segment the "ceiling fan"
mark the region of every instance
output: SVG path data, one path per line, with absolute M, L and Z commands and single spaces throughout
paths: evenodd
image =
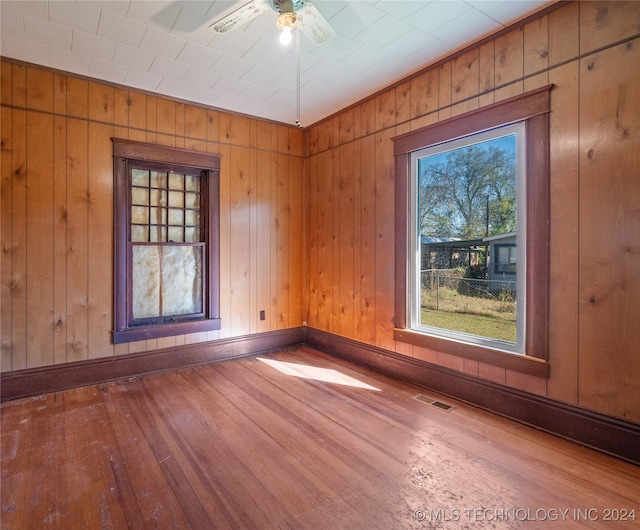
M 280 38 L 281 44 L 288 44 L 291 40 L 291 30 L 298 25 L 308 38 L 317 44 L 321 44 L 332 38 L 335 34 L 334 30 L 320 13 L 315 6 L 305 0 L 251 0 L 250 2 L 211 24 L 210 28 L 215 32 L 224 33 L 247 22 L 270 8 L 279 14 L 275 25 L 282 31 Z

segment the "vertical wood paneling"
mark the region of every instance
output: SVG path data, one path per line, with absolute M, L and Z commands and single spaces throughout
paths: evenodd
M 256 300 L 255 312 L 265 311 L 265 320 L 257 322 L 257 331 L 261 332 L 270 330 L 270 290 L 271 262 L 270 255 L 272 231 L 271 226 L 271 214 L 270 157 L 269 151 L 259 150 L 257 154 L 256 181 L 256 204 L 255 208 L 256 220 L 255 237 L 256 243 L 256 278 L 255 282 Z
M 441 110 L 438 111 L 438 119 L 441 120 L 451 117 L 452 87 L 452 63 L 450 61 L 438 67 L 438 106 Z
M 336 282 L 339 286 L 339 300 L 338 333 L 342 336 L 353 338 L 354 334 L 354 229 L 354 162 L 353 143 L 350 142 L 339 147 L 339 167 L 338 178 L 339 200 L 339 215 L 338 222 L 340 247 L 338 252 L 339 258 L 339 276 Z
M 113 347 L 110 343 L 110 335 L 113 328 L 113 312 L 112 305 L 103 302 L 113 296 L 113 250 L 114 246 L 113 223 L 113 172 L 110 167 L 112 163 L 112 146 L 110 140 L 113 134 L 113 126 L 90 122 L 88 132 L 89 149 L 88 154 L 88 230 L 90 235 L 88 247 L 89 260 L 88 265 L 88 358 L 95 358 L 113 355 Z
M 554 66 L 571 59 L 577 56 L 579 52 L 579 20 L 580 2 L 573 2 L 557 10 L 552 12 L 548 15 L 549 21 L 549 65 Z
M 27 367 L 27 225 L 27 127 L 27 112 L 22 110 L 14 110 L 11 118 L 12 132 L 12 166 L 11 201 L 12 205 L 11 230 L 11 281 L 10 286 L 12 311 L 11 328 L 11 347 L 12 353 L 11 370 L 22 369 Z
M 12 108 L 2 106 L 0 110 L 0 122 L 3 126 L 0 131 L 0 255 L 0 372 L 10 371 L 12 366 L 12 288 L 13 284 L 12 271 L 13 246 L 12 237 L 12 223 L 13 213 L 12 196 L 13 164 L 12 159 L 13 145 Z M 10 104 L 10 98 L 6 98 L 7 87 L 4 83 L 6 74 L 10 79 L 11 68 L 2 62 L 3 88 L 3 103 Z M 11 90 L 9 85 L 9 96 Z
M 250 286 L 250 195 L 251 191 L 250 182 L 250 154 L 247 148 L 231 146 L 230 156 L 231 160 L 230 185 L 230 255 L 231 271 L 230 296 L 231 300 L 230 311 L 230 330 L 232 335 L 241 335 L 249 332 Z
M 640 76 L 627 74 L 640 71 L 640 44 L 635 40 L 582 59 L 580 63 L 580 256 L 579 264 L 580 298 L 580 362 L 579 371 L 580 405 L 636 420 L 640 419 L 640 403 L 637 379 L 640 368 L 638 349 L 640 342 L 640 327 L 637 323 L 637 316 L 640 312 L 640 277 L 638 273 L 638 250 L 640 246 L 640 132 Z
M 26 193 L 27 215 L 26 238 L 26 278 L 38 278 L 37 282 L 27 281 L 27 364 L 28 368 L 53 364 L 53 350 L 51 346 L 53 339 L 53 216 L 53 115 L 36 112 L 27 112 L 27 164 Z M 52 104 L 52 84 L 48 83 L 48 93 L 42 97 Z M 30 322 L 39 322 L 40 326 L 32 327 Z
M 544 16 L 525 25 L 523 38 L 524 40 L 524 75 L 529 75 L 547 69 L 549 65 L 549 34 L 548 17 Z
M 89 197 L 88 180 L 88 121 L 70 118 L 67 123 L 67 272 L 69 280 L 67 291 L 67 362 L 88 359 L 88 280 L 89 259 L 88 204 Z
M 549 384 L 550 397 L 577 405 L 578 393 L 577 369 L 578 365 L 578 313 L 579 211 L 578 194 L 579 190 L 578 125 L 579 121 L 578 64 L 574 62 L 552 70 L 549 79 L 554 85 L 550 118 L 550 128 L 554 133 L 555 140 L 550 143 L 550 170 L 553 177 L 550 184 L 550 256 L 550 312 L 549 331 L 550 357 L 553 364 L 553 372 Z
M 580 53 L 584 54 L 598 49 L 607 45 L 638 34 L 640 26 L 640 12 L 637 1 L 593 1 L 589 2 L 580 2 Z
M 317 156 L 311 156 L 308 161 L 308 170 L 307 177 L 308 181 L 307 192 L 307 196 L 305 201 L 307 221 L 307 246 L 306 250 L 307 268 L 307 280 L 305 288 L 308 290 L 306 306 L 303 308 L 304 312 L 303 316 L 308 326 L 317 328 L 318 285 L 318 185 Z
M 376 139 L 372 136 L 366 136 L 361 143 L 361 171 L 362 175 L 361 194 L 361 293 L 360 307 L 361 340 L 371 344 L 376 344 L 376 252 L 377 248 L 376 227 Z
M 64 363 L 67 359 L 67 286 L 69 279 L 67 272 L 67 241 L 68 219 L 67 190 L 67 118 L 59 116 L 54 116 L 53 147 L 53 177 L 54 181 L 53 194 L 53 292 L 54 299 L 53 312 L 53 363 Z
M 394 279 L 395 234 L 394 217 L 394 163 L 392 138 L 395 132 L 391 129 L 376 134 L 375 171 L 375 192 L 376 198 L 375 223 L 376 251 L 375 255 L 376 277 L 376 294 L 375 298 L 376 318 L 376 345 L 391 350 L 395 350 L 393 338 L 393 324 L 395 296 L 394 289 L 395 284 Z
M 289 195 L 290 188 L 289 159 L 286 155 L 278 152 L 277 159 L 278 168 L 277 187 L 277 215 L 275 227 L 275 232 L 277 239 L 277 329 L 288 328 L 289 320 L 289 302 L 290 290 L 289 267 L 289 254 L 291 243 L 289 239 L 290 219 L 291 209 Z
M 220 298 L 221 325 L 220 338 L 231 336 L 231 281 L 232 275 L 236 269 L 231 260 L 231 234 L 232 230 L 231 223 L 231 151 L 229 145 L 220 145 L 207 142 L 207 152 L 219 152 L 221 156 L 220 185 Z
M 331 301 L 331 251 L 332 221 L 331 216 L 332 208 L 331 201 L 332 159 L 331 154 L 325 151 L 320 153 L 317 157 L 317 240 L 317 322 L 319 329 L 330 330 Z
M 289 156 L 289 163 L 289 255 L 288 266 L 289 272 L 288 276 L 289 290 L 288 327 L 297 327 L 302 325 L 303 285 L 303 269 L 304 239 L 303 235 L 304 225 L 303 219 L 304 211 L 303 181 L 304 177 L 303 168 L 303 159 L 297 156 Z
M 353 328 L 353 338 L 357 340 L 362 340 L 362 322 L 361 318 L 362 294 L 362 256 L 363 236 L 362 213 L 363 208 L 362 191 L 363 174 L 362 169 L 362 140 L 356 140 L 353 145 L 353 275 L 352 279 L 353 287 L 353 317 L 354 321 Z

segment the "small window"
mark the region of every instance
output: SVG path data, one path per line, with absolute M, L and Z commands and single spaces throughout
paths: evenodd
M 495 255 L 494 270 L 495 274 L 508 274 L 515 275 L 516 273 L 517 257 L 517 249 L 516 245 L 495 245 Z
M 218 157 L 207 154 L 114 139 L 116 190 L 115 210 L 116 238 L 115 320 L 114 343 L 216 329 L 220 327 L 218 292 Z

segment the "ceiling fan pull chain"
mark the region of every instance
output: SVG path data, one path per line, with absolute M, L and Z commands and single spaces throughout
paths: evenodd
M 302 127 L 301 123 L 300 114 L 300 28 L 298 25 L 296 28 L 296 51 L 297 73 L 297 91 L 297 113 L 296 124 L 298 127 Z

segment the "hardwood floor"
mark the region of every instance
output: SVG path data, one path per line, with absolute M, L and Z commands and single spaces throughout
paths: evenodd
M 306 348 L 223 362 L 63 392 L 2 404 L 1 525 L 3 529 L 118 529 L 309 528 L 313 529 L 502 528 L 638 528 L 640 524 L 640 468 L 439 395 Z M 454 407 L 448 412 L 416 398 L 419 394 Z

